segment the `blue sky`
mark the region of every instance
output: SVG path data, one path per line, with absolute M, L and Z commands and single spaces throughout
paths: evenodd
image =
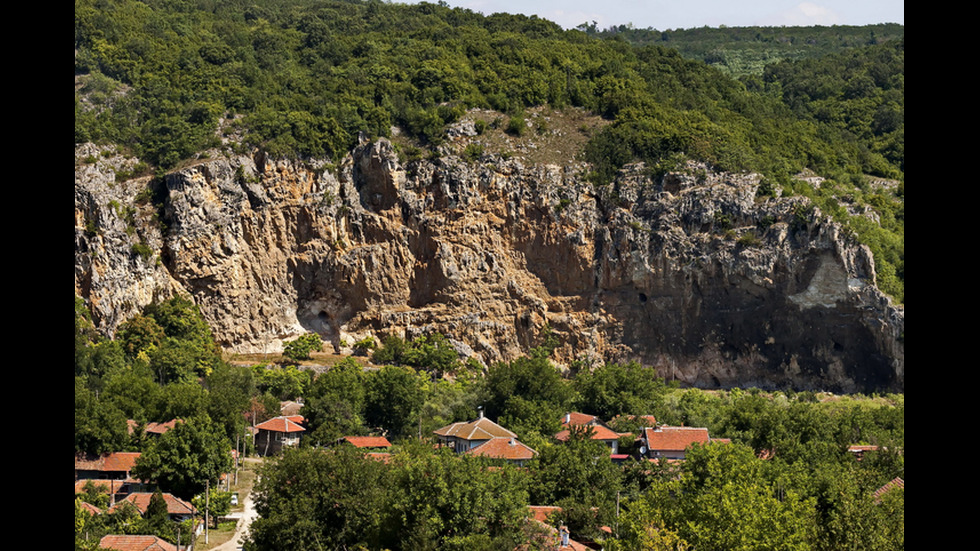
M 879 23 L 904 23 L 904 0 L 756 0 L 750 1 L 708 0 L 447 0 L 448 5 L 462 7 L 488 15 L 498 12 L 533 14 L 554 21 L 566 28 L 573 28 L 581 23 L 595 21 L 600 28 L 630 23 L 639 28 L 651 27 L 660 30 L 726 25 L 732 26 L 861 25 Z

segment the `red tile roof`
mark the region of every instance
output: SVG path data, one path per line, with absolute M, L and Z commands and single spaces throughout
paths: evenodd
M 176 497 L 169 493 L 163 493 L 162 495 L 167 505 L 168 514 L 175 515 L 190 515 L 194 513 L 194 507 L 189 503 Z M 128 495 L 121 501 L 109 509 L 114 512 L 122 503 L 127 502 L 133 504 L 139 510 L 141 514 L 145 514 L 149 505 L 150 500 L 154 494 L 147 492 L 136 492 Z
M 106 472 L 129 472 L 133 467 L 137 459 L 142 455 L 138 452 L 113 452 L 93 459 L 76 456 L 75 461 L 75 470 L 90 470 Z
M 151 434 L 159 434 L 161 435 L 174 428 L 178 422 L 184 422 L 179 419 L 173 419 L 163 423 L 150 422 L 146 426 L 145 432 Z
M 574 426 L 587 425 L 599 423 L 598 417 L 578 412 L 567 412 L 562 418 L 561 426 Z
M 121 485 L 121 481 L 112 480 L 90 479 L 80 479 L 75 481 L 74 485 L 76 494 L 83 493 L 85 492 L 85 486 L 90 482 L 94 485 L 96 489 L 102 493 L 110 493 L 110 483 L 113 483 L 116 488 Z
M 516 434 L 506 429 L 484 417 L 481 417 L 468 423 L 458 422 L 441 428 L 433 432 L 437 435 L 445 437 L 453 437 L 468 441 L 479 440 L 488 440 L 492 438 L 501 437 L 516 438 Z
M 515 438 L 511 437 L 495 437 L 480 445 L 467 451 L 466 454 L 476 456 L 486 457 L 516 461 L 528 460 L 533 458 L 538 453 Z
M 617 440 L 620 436 L 620 434 L 602 425 L 592 425 L 587 427 L 588 429 L 592 429 L 593 433 L 591 437 L 592 440 Z M 566 429 L 556 434 L 554 437 L 560 441 L 567 441 L 570 437 L 570 430 Z
M 663 426 L 656 428 L 644 428 L 644 435 L 648 448 L 652 451 L 682 451 L 692 444 L 707 444 L 710 440 L 707 428 L 689 427 L 678 427 Z
M 892 490 L 900 488 L 904 490 L 904 480 L 900 477 L 896 477 L 881 487 L 876 490 L 873 495 L 876 502 L 880 501 L 881 496 Z
M 156 536 L 144 535 L 107 535 L 100 540 L 99 547 L 103 549 L 110 549 L 118 551 L 178 551 L 176 546 Z
M 89 514 L 89 515 L 93 516 L 97 515 L 102 514 L 103 511 L 98 507 L 87 502 L 82 502 L 80 505 L 81 509 Z
M 347 442 L 358 448 L 390 448 L 391 444 L 385 437 L 377 436 L 346 436 L 340 439 Z
M 654 415 L 618 415 L 609 421 L 611 425 L 616 426 L 623 418 L 633 422 L 640 422 L 643 427 L 654 427 L 658 424 Z
M 389 464 L 392 458 L 392 454 L 387 452 L 368 452 L 365 457 L 381 462 L 385 464 Z
M 296 422 L 286 417 L 277 417 L 256 425 L 256 429 L 278 432 L 288 433 L 303 432 L 306 430 Z
M 556 512 L 560 512 L 563 508 L 556 506 L 540 506 L 530 505 L 529 508 L 531 514 L 531 518 L 540 522 L 546 523 L 549 516 Z

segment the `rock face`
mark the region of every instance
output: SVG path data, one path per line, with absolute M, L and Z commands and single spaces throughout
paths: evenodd
M 893 306 L 876 288 L 874 265 L 870 252 L 801 199 L 756 200 L 757 175 L 718 174 L 699 167 L 653 179 L 639 165 L 626 169 L 612 185 L 598 188 L 582 179 L 582 167 L 531 166 L 489 155 L 472 164 L 452 155 L 403 167 L 389 141 L 361 144 L 336 171 L 257 155 L 211 160 L 168 174 L 156 197 L 162 209 L 138 201 L 147 181 L 115 182 L 114 158 L 98 157 L 88 145 L 76 150 L 76 292 L 90 302 L 96 322 L 107 334 L 153 299 L 184 292 L 197 301 L 222 346 L 239 352 L 280 351 L 283 340 L 314 330 L 338 348 L 368 335 L 412 337 L 435 330 L 447 335 L 460 351 L 488 363 L 513 358 L 536 345 L 546 324 L 560 340 L 556 360 L 638 361 L 656 368 L 665 377 L 700 386 L 745 385 L 840 390 L 904 390 L 904 310 Z

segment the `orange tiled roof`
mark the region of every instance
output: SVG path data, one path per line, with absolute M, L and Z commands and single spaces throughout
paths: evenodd
M 116 486 L 120 486 L 120 481 L 113 480 L 91 479 L 82 479 L 74 481 L 75 494 L 84 493 L 86 485 L 90 482 L 102 493 L 110 493 L 110 483 L 112 483 Z
M 689 427 L 675 427 L 663 426 L 656 428 L 648 428 L 644 429 L 644 436 L 651 451 L 661 450 L 670 451 L 682 451 L 692 444 L 696 443 L 705 444 L 710 441 L 707 428 Z
M 591 438 L 593 440 L 617 440 L 620 436 L 620 434 L 600 424 L 598 425 L 592 425 L 588 427 L 594 430 Z M 570 436 L 570 430 L 566 429 L 556 434 L 555 438 L 563 442 L 568 440 Z
M 145 433 L 153 434 L 161 434 L 161 435 L 174 428 L 178 422 L 183 422 L 179 419 L 173 419 L 164 423 L 151 422 L 146 425 Z
M 528 460 L 535 456 L 537 452 L 519 441 L 515 438 L 511 437 L 495 437 L 480 445 L 467 451 L 466 454 L 476 456 L 495 458 L 515 461 Z
M 540 522 L 546 523 L 549 516 L 556 512 L 560 512 L 563 508 L 556 506 L 542 506 L 528 505 L 531 514 L 531 518 Z
M 567 412 L 562 418 L 561 426 L 574 426 L 595 424 L 599 422 L 598 418 L 594 415 L 590 415 L 578 412 Z
M 385 464 L 389 464 L 392 458 L 392 454 L 387 452 L 368 452 L 365 457 L 381 462 Z
M 89 514 L 89 515 L 93 516 L 97 515 L 102 514 L 103 511 L 98 507 L 87 502 L 82 502 L 80 505 L 81 509 Z
M 384 437 L 378 436 L 346 436 L 341 439 L 359 448 L 387 448 L 391 447 L 391 443 Z
M 194 513 L 194 507 L 189 503 L 176 497 L 169 493 L 163 493 L 162 495 L 167 505 L 168 514 L 190 515 Z M 128 502 L 134 505 L 139 510 L 141 514 L 145 514 L 149 505 L 150 500 L 154 494 L 147 492 L 136 492 L 128 495 L 121 501 L 109 509 L 112 511 L 119 507 L 121 503 Z
M 634 422 L 639 421 L 645 427 L 654 427 L 658 424 L 654 415 L 618 415 L 610 420 L 610 424 L 615 426 L 622 419 L 627 419 Z
M 900 477 L 896 477 L 881 487 L 876 490 L 873 495 L 876 501 L 880 501 L 881 496 L 890 491 L 899 488 L 904 489 L 904 480 Z
M 141 454 L 138 452 L 114 452 L 92 459 L 76 456 L 75 461 L 75 470 L 87 470 L 121 472 L 126 472 L 130 471 Z
M 484 417 L 481 417 L 469 423 L 457 422 L 434 431 L 434 434 L 445 437 L 454 437 L 469 441 L 476 440 L 487 440 L 498 437 L 516 438 L 516 434 L 506 429 Z
M 286 417 L 277 417 L 256 425 L 256 429 L 278 432 L 288 433 L 299 432 L 303 432 L 306 430 L 296 422 Z
M 178 551 L 176 546 L 156 536 L 146 535 L 106 535 L 100 540 L 99 547 L 103 549 L 110 549 L 118 551 Z

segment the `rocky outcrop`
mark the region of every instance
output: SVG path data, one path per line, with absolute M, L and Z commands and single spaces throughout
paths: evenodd
M 158 208 L 137 201 L 146 181 L 116 182 L 108 158 L 76 150 L 76 292 L 92 304 L 95 321 L 107 332 L 152 299 L 186 292 L 198 303 L 222 346 L 237 351 L 278 351 L 283 340 L 313 330 L 338 347 L 367 335 L 411 337 L 434 330 L 446 334 L 460 350 L 486 363 L 515 357 L 536 344 L 546 324 L 560 339 L 555 358 L 567 364 L 574 360 L 640 361 L 669 378 L 700 386 L 745 385 L 843 390 L 904 389 L 904 310 L 891 305 L 875 286 L 874 262 L 868 249 L 801 199 L 757 200 L 758 177 L 750 174 L 717 174 L 699 166 L 653 179 L 641 165 L 628 168 L 611 186 L 596 187 L 583 180 L 583 166 L 525 165 L 491 155 L 471 164 L 452 154 L 403 166 L 389 141 L 361 144 L 338 169 L 264 157 L 216 158 L 167 174 L 158 192 Z

